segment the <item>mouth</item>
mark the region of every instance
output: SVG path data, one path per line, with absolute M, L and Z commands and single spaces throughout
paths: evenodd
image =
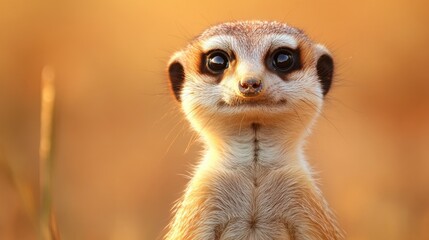
M 239 100 L 233 101 L 230 103 L 228 103 L 223 100 L 221 100 L 218 104 L 219 107 L 238 107 L 253 108 L 257 108 L 264 107 L 262 108 L 273 107 L 279 107 L 284 106 L 288 103 L 286 99 L 282 99 L 278 101 L 264 100 Z

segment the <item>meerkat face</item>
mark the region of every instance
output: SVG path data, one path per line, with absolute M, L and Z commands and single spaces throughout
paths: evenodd
M 313 43 L 302 31 L 282 23 L 272 22 L 251 21 L 245 22 L 226 23 L 209 28 L 194 40 L 184 49 L 174 54 L 169 63 L 168 72 L 173 93 L 176 98 L 181 104 L 184 112 L 197 130 L 207 126 L 221 127 L 241 124 L 245 121 L 266 123 L 277 122 L 288 124 L 295 123 L 306 126 L 318 115 L 322 106 L 324 97 L 330 89 L 333 73 L 333 61 L 331 55 L 322 45 Z

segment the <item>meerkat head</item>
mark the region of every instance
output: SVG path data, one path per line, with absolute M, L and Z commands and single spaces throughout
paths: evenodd
M 291 126 L 300 132 L 309 126 L 318 115 L 323 104 L 324 97 L 330 89 L 334 70 L 332 57 L 326 48 L 313 42 L 300 30 L 283 23 L 255 21 L 245 21 L 220 24 L 209 28 L 197 37 L 186 47 L 173 55 L 169 63 L 168 72 L 172 90 L 176 99 L 180 102 L 185 114 L 197 131 L 221 131 L 228 128 L 237 128 L 244 124 L 250 123 L 269 124 L 280 124 L 286 126 Z

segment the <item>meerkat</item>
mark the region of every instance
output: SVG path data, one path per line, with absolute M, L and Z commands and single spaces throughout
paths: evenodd
M 182 198 L 176 203 L 175 212 L 164 240 L 237 240 L 244 239 L 257 240 L 288 239 L 292 240 L 317 239 L 344 239 L 343 233 L 315 181 L 310 167 L 303 153 L 306 138 L 320 113 L 326 95 L 330 89 L 333 77 L 334 63 L 331 54 L 323 45 L 315 43 L 301 30 L 283 23 L 260 21 L 241 21 L 220 24 L 209 28 L 193 40 L 182 50 L 175 53 L 169 61 L 168 74 L 172 91 L 193 129 L 197 132 L 205 146 L 203 158 L 198 164 Z

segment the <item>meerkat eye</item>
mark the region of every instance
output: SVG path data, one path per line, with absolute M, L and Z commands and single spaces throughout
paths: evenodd
M 273 53 L 272 62 L 273 67 L 277 70 L 282 72 L 286 72 L 290 70 L 294 65 L 295 61 L 294 59 L 294 55 L 292 51 L 288 49 L 279 49 Z
M 222 72 L 229 67 L 229 59 L 228 54 L 222 51 L 218 50 L 212 52 L 207 55 L 207 59 L 206 61 L 208 70 L 212 72 L 213 73 L 217 74 Z

